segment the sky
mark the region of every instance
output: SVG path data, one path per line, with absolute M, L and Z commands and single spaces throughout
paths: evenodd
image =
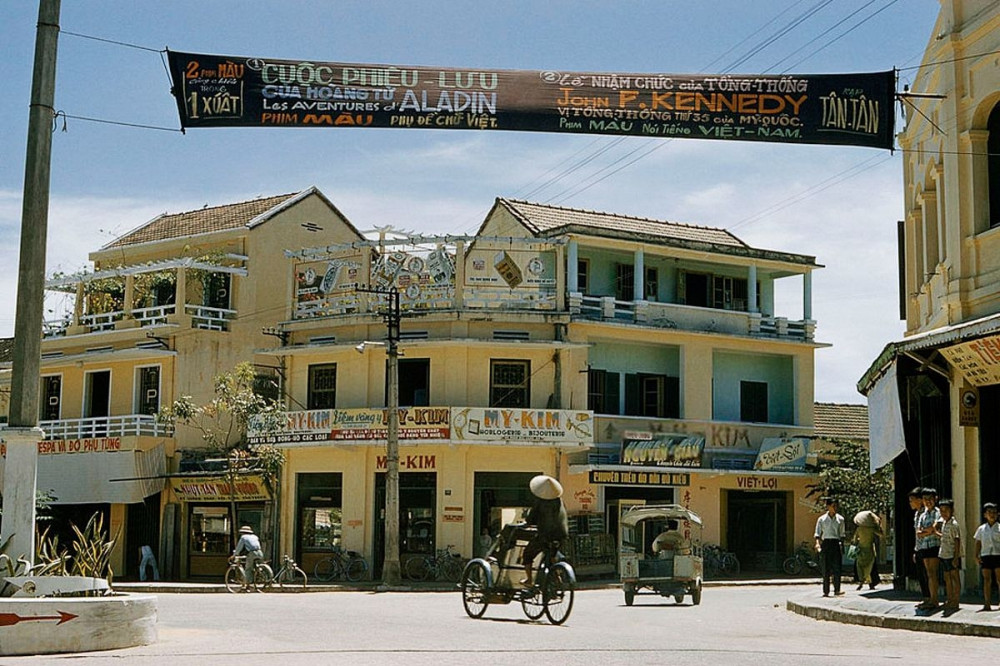
M 575 72 L 710 74 L 805 74 L 871 72 L 900 68 L 898 90 L 912 81 L 934 26 L 940 0 L 676 0 L 599 2 L 590 0 L 392 1 L 69 0 L 62 2 L 55 99 L 60 116 L 54 126 L 46 275 L 89 269 L 88 253 L 158 215 L 318 187 L 359 230 L 385 225 L 428 234 L 475 232 L 497 196 L 727 229 L 753 247 L 815 256 L 822 268 L 813 274 L 813 310 L 817 340 L 831 346 L 816 351 L 815 398 L 821 402 L 862 403 L 856 383 L 887 342 L 900 338 L 895 223 L 903 217 L 901 153 L 869 148 L 727 141 L 510 132 L 340 128 L 235 128 L 179 130 L 180 124 L 161 50 L 354 63 Z M 0 4 L 0 120 L 0 338 L 13 336 L 23 179 L 38 2 L 14 0 Z M 778 281 L 777 316 L 802 318 L 801 278 Z M 65 307 L 58 297 L 46 301 L 47 311 Z

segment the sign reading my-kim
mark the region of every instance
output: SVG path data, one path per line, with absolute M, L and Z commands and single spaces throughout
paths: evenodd
M 269 126 L 280 127 L 301 126 L 508 130 L 846 145 L 893 149 L 895 72 L 812 75 L 696 75 L 564 72 L 519 70 L 476 70 L 271 59 L 168 52 L 169 66 L 182 127 Z

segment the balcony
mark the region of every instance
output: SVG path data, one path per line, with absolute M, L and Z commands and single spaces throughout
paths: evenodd
M 45 433 L 45 440 L 85 439 L 111 437 L 135 437 L 139 436 L 158 437 L 173 437 L 174 432 L 173 426 L 157 422 L 155 416 L 139 414 L 71 419 L 49 420 L 40 421 L 38 425 Z

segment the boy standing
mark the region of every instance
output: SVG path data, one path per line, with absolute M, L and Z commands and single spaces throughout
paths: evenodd
M 826 512 L 817 521 L 815 532 L 816 549 L 821 555 L 821 568 L 822 574 L 823 596 L 828 598 L 830 590 L 830 580 L 833 579 L 834 595 L 839 596 L 843 594 L 841 590 L 842 543 L 845 536 L 845 527 L 844 518 L 837 511 L 838 506 L 836 500 L 832 498 L 826 498 Z
M 928 583 L 925 569 L 917 554 L 918 545 L 920 540 L 916 537 L 912 558 L 913 563 L 916 565 L 916 575 L 921 591 L 921 604 L 927 603 L 930 598 Z M 909 492 L 908 497 L 910 508 L 914 513 L 913 523 L 915 535 L 919 527 L 919 520 L 924 508 L 922 501 L 923 488 L 918 486 Z
M 995 577 L 1000 591 L 1000 525 L 997 521 L 997 505 L 991 502 L 983 504 L 984 523 L 978 527 L 973 537 L 976 542 L 975 554 L 982 571 L 985 603 L 982 610 L 991 611 L 992 582 Z
M 937 491 L 932 488 L 924 488 L 922 496 L 924 510 L 919 516 L 917 522 L 917 557 L 923 563 L 926 573 L 929 591 L 929 600 L 918 605 L 917 609 L 926 610 L 936 609 L 939 605 L 938 569 L 939 565 L 938 552 L 940 545 L 940 539 L 934 527 L 940 519 L 940 513 L 936 506 L 937 500 Z
M 936 530 L 940 538 L 939 558 L 940 562 L 940 568 L 943 573 L 946 589 L 946 597 L 945 610 L 958 610 L 960 601 L 961 583 L 960 579 L 962 536 L 960 527 L 953 514 L 954 501 L 950 499 L 943 499 L 938 505 L 941 517 L 936 526 Z

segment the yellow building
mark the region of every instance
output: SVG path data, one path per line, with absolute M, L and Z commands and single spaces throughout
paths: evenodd
M 895 485 L 900 490 L 919 486 L 935 488 L 940 495 L 954 498 L 956 517 L 968 535 L 981 521 L 981 503 L 1000 499 L 1000 337 L 1000 74 L 994 54 L 1000 49 L 1000 3 L 995 0 L 944 0 L 908 95 L 902 96 L 906 125 L 897 138 L 903 152 L 905 219 L 900 224 L 901 316 L 906 321 L 905 339 L 888 344 L 859 382 L 858 389 L 869 397 L 872 425 L 873 466 L 895 460 Z M 914 537 L 905 495 L 896 500 L 897 562 L 910 560 Z M 970 581 L 979 578 L 968 542 L 965 560 Z M 896 571 L 898 584 L 914 571 Z
M 250 523 L 276 553 L 291 553 L 308 571 L 332 544 L 362 552 L 380 573 L 384 534 L 386 362 L 386 291 L 398 292 L 401 314 L 399 352 L 401 560 L 451 545 L 465 557 L 480 553 L 479 534 L 493 533 L 530 503 L 527 480 L 541 472 L 561 478 L 573 534 L 568 553 L 583 573 L 614 570 L 619 511 L 630 504 L 667 501 L 687 505 L 706 519 L 705 538 L 736 552 L 749 570 L 775 571 L 796 543 L 811 537 L 816 515 L 806 463 L 813 431 L 814 323 L 811 317 L 811 272 L 819 267 L 813 257 L 750 247 L 726 230 L 498 199 L 474 237 L 425 237 L 381 231 L 377 238 L 363 235 L 315 188 L 303 192 L 158 217 L 91 254 L 93 274 L 52 279 L 47 287 L 73 293 L 76 305 L 69 320 L 47 324 L 44 344 L 41 426 L 47 431 L 38 486 L 54 488 L 58 503 L 102 507 L 125 533 L 116 571 L 132 572 L 139 545 L 155 540 L 162 565 L 175 578 L 217 577 L 224 567 L 235 525 Z M 280 432 L 250 432 L 251 440 L 282 446 L 287 457 L 276 497 L 253 476 L 232 480 L 191 428 L 165 430 L 149 415 L 184 394 L 203 404 L 212 397 L 213 378 L 248 360 L 275 383 L 288 411 Z M 790 319 L 775 311 L 775 282 L 786 278 L 801 289 L 802 319 Z M 73 474 L 86 461 L 88 474 Z

